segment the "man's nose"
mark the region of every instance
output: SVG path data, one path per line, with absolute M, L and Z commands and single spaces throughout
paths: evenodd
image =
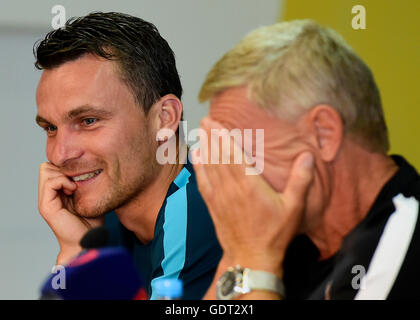
M 82 144 L 76 133 L 72 133 L 71 131 L 64 128 L 57 129 L 57 133 L 53 140 L 49 140 L 47 147 L 47 157 L 50 162 L 56 166 L 61 167 L 67 165 L 65 164 L 71 160 L 80 158 L 82 156 L 83 152 Z

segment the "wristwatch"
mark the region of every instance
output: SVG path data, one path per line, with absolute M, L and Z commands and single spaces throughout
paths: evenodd
M 285 293 L 283 281 L 275 275 L 266 271 L 254 270 L 247 268 L 242 268 L 239 264 L 235 267 L 229 267 L 225 273 L 219 279 L 216 286 L 216 295 L 218 300 L 231 300 L 242 294 L 246 294 L 254 290 L 263 290 L 277 293 L 282 299 L 285 295 Z

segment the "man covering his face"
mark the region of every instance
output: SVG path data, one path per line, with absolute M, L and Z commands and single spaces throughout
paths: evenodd
M 208 74 L 199 96 L 201 101 L 210 100 L 210 113 L 202 122 L 202 128 L 209 133 L 213 129 L 264 129 L 264 169 L 260 176 L 245 175 L 246 164 L 206 165 L 206 158 L 214 156 L 215 149 L 195 151 L 195 167 L 201 192 L 210 210 L 224 254 L 212 287 L 206 297 L 266 299 L 275 298 L 298 299 L 371 299 L 418 298 L 419 278 L 416 274 L 420 264 L 416 252 L 420 239 L 419 221 L 420 177 L 413 167 L 401 156 L 388 156 L 389 142 L 378 89 L 368 67 L 337 33 L 310 20 L 281 23 L 258 29 L 248 35 L 218 61 Z M 232 285 L 227 284 L 229 279 L 243 279 Z M 213 144 L 202 135 L 203 144 Z M 241 148 L 235 144 L 224 149 Z

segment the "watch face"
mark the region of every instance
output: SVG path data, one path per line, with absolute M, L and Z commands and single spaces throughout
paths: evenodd
M 235 289 L 236 283 L 236 277 L 235 272 L 231 271 L 226 271 L 222 276 L 218 282 L 217 287 L 217 294 L 219 299 L 231 299 L 235 294 L 234 287 Z
M 225 274 L 225 278 L 223 279 L 223 283 L 221 287 L 221 292 L 223 296 L 229 295 L 229 294 L 233 292 L 235 285 L 235 277 L 236 279 L 234 272 L 228 272 Z

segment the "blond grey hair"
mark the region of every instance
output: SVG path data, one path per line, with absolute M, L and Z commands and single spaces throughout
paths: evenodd
M 323 27 L 311 20 L 296 20 L 259 28 L 249 34 L 221 58 L 208 73 L 199 95 L 199 100 L 203 102 L 229 88 L 247 86 L 249 98 L 259 106 L 287 119 L 293 120 L 316 105 L 323 104 L 330 105 L 340 114 L 344 124 L 344 132 L 348 133 L 372 152 L 386 153 L 390 147 L 378 89 L 371 71 L 339 34 L 329 28 Z

